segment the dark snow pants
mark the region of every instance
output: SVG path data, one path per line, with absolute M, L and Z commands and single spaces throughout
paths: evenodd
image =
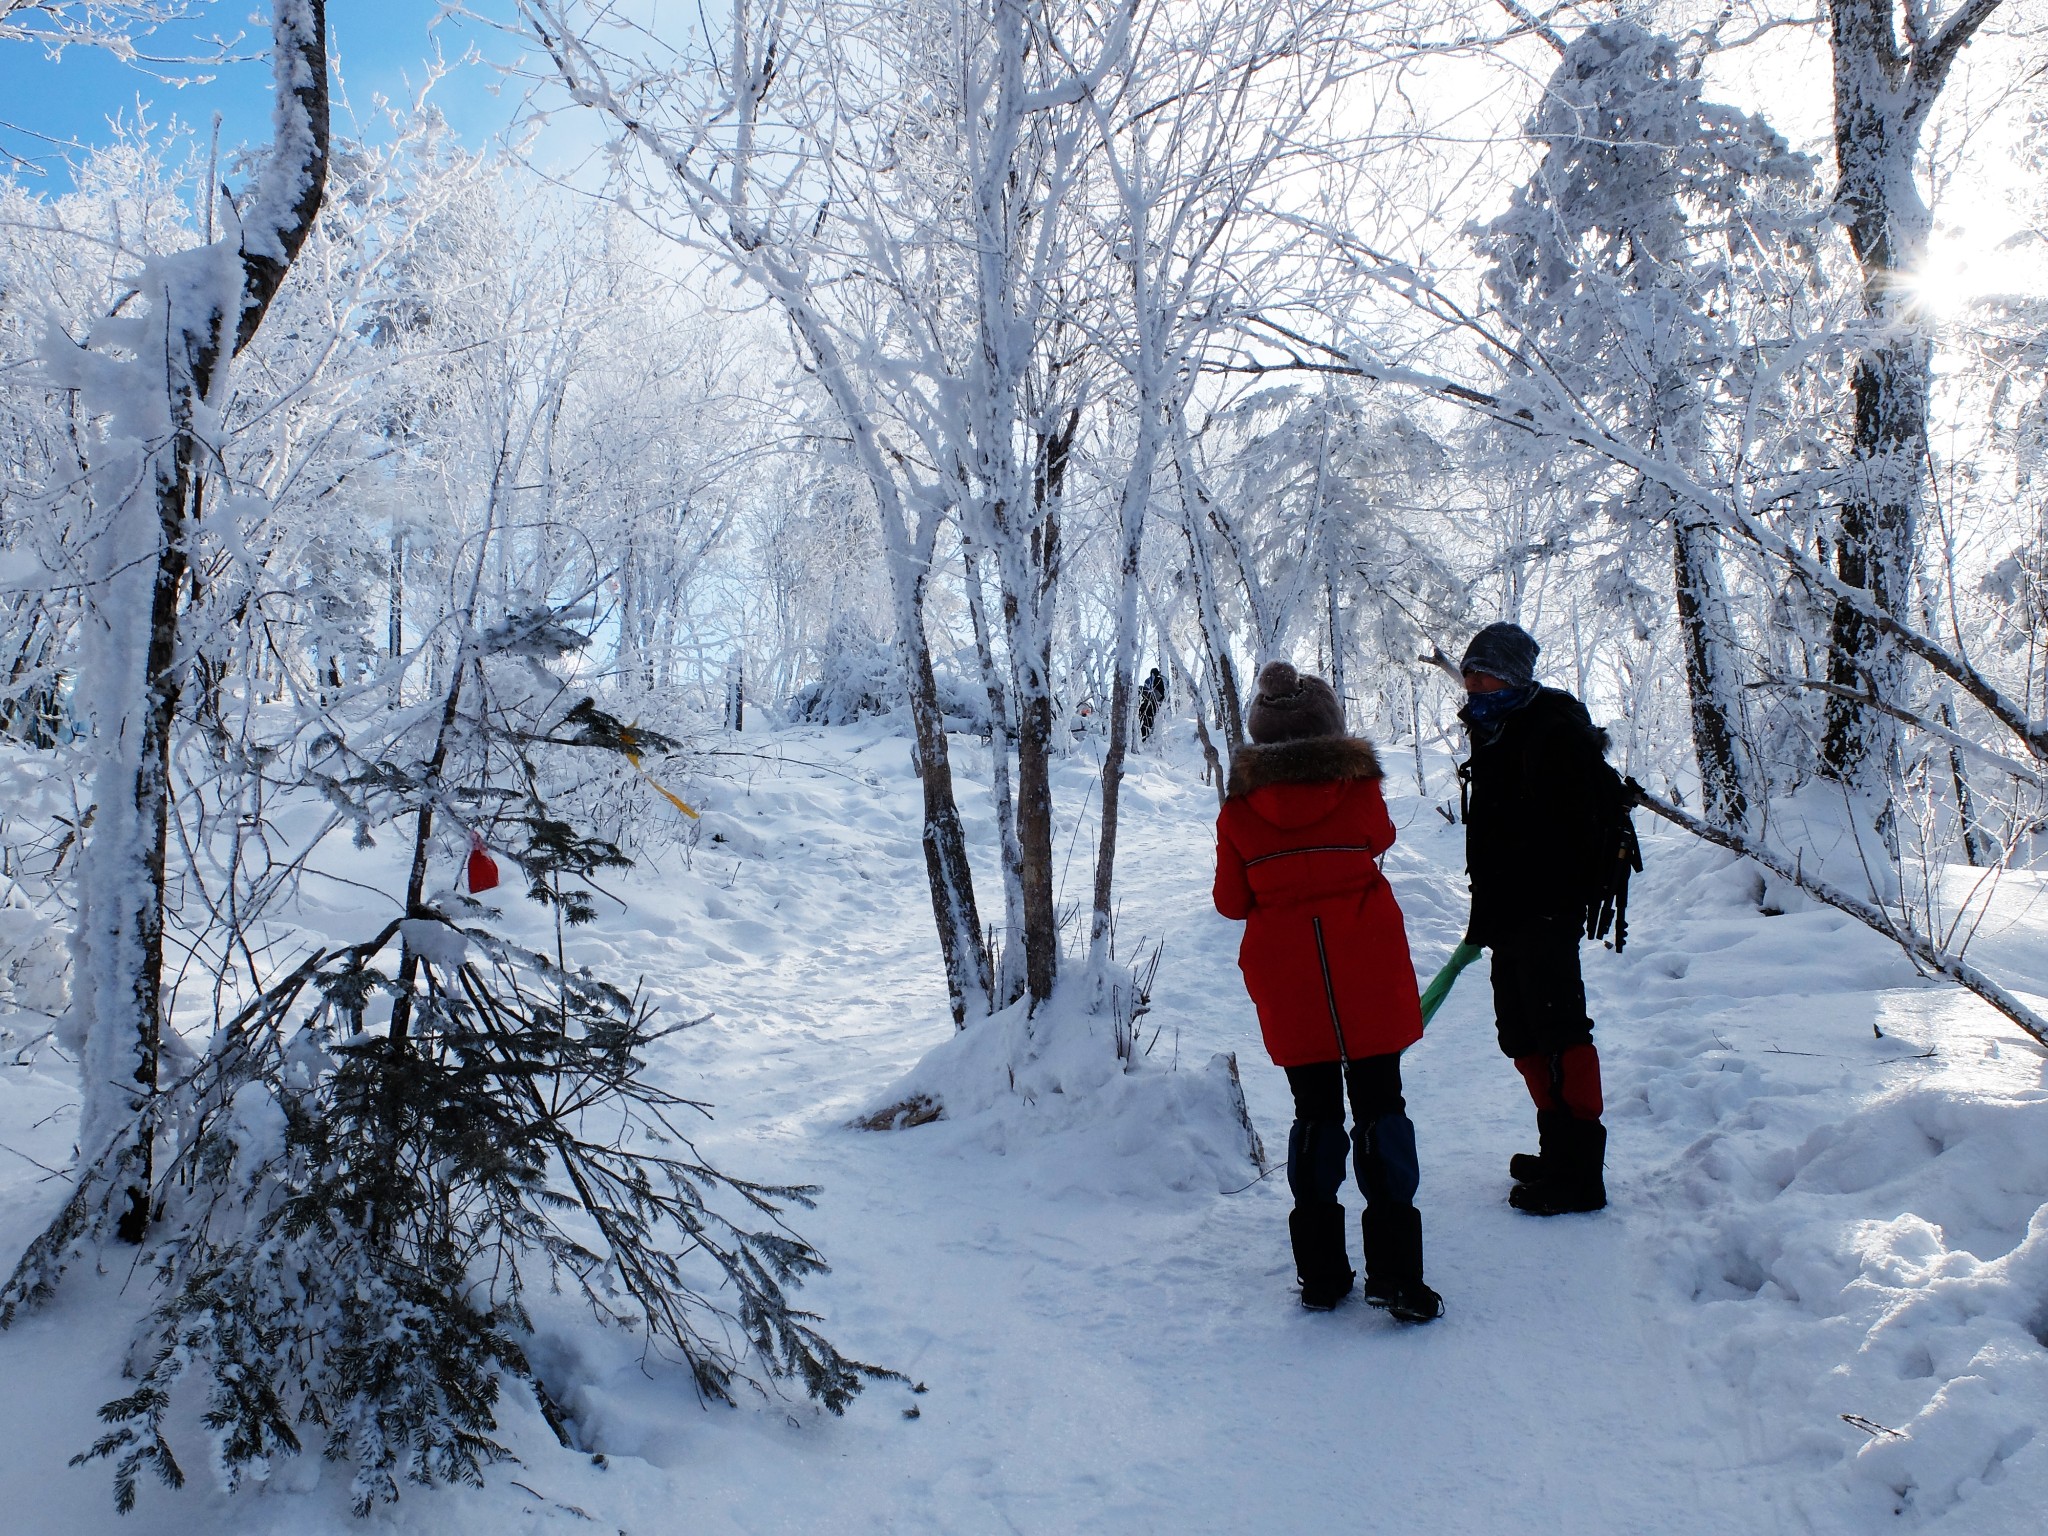
M 1405 1111 L 1398 1052 L 1351 1060 L 1348 1073 L 1336 1061 L 1284 1068 L 1296 1106 L 1288 1147 L 1288 1180 L 1297 1207 L 1336 1205 L 1344 1180 L 1347 1151 L 1352 1154 L 1357 1181 L 1370 1209 L 1412 1207 L 1420 1180 L 1414 1126 Z M 1343 1099 L 1348 1088 L 1355 1130 L 1345 1132 Z
M 1579 1122 L 1598 1122 L 1603 1112 L 1600 1072 L 1580 965 L 1581 927 L 1575 922 L 1543 922 L 1506 937 L 1491 948 L 1492 983 L 1500 1048 L 1514 1061 L 1527 1086 L 1542 1124 L 1546 1115 L 1563 1115 Z
M 1510 1058 L 1556 1055 L 1591 1042 L 1593 1023 L 1588 1016 L 1580 961 L 1581 926 L 1574 922 L 1534 922 L 1491 943 L 1491 979 L 1500 1049 Z

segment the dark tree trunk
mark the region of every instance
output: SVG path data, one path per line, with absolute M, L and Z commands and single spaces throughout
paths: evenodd
M 1102 770 L 1099 838 L 1092 896 L 1090 956 L 1098 961 L 1106 958 L 1113 916 L 1114 876 L 1119 820 L 1121 776 L 1128 747 L 1129 721 L 1132 711 L 1132 686 L 1129 668 L 1118 665 L 1113 678 L 1110 729 Z
M 1120 500 L 1117 629 L 1109 734 L 1102 771 L 1100 829 L 1094 883 L 1090 943 L 1090 965 L 1098 968 L 1106 961 L 1112 921 L 1121 780 L 1129 743 L 1138 641 L 1138 588 L 1144 532 L 1156 456 L 1156 437 L 1148 434 L 1142 440 Z
M 1952 743 L 1947 750 L 1959 832 L 1967 863 L 1974 867 L 1987 867 L 1998 863 L 1998 850 L 1983 831 L 1968 777 L 1963 751 Z M 1958 729 L 1952 704 L 1944 698 L 1939 711 L 1939 722 L 1953 733 Z
M 1213 685 L 1219 725 L 1225 736 L 1224 748 L 1226 757 L 1244 744 L 1243 717 L 1240 692 L 1229 650 L 1228 634 L 1220 615 L 1205 533 L 1198 525 L 1196 510 L 1183 492 L 1183 531 L 1190 549 L 1190 574 L 1194 588 L 1197 631 Z
M 1922 128 L 1957 56 L 2002 0 L 1967 0 L 1932 34 L 1924 11 L 1909 6 L 1902 44 L 1893 0 L 1831 0 L 1828 8 L 1834 91 L 1833 126 L 1838 172 L 1837 200 L 1861 274 L 1864 311 L 1875 339 L 1862 353 L 1852 371 L 1853 429 L 1836 542 L 1836 574 L 1892 614 L 1909 602 L 1916 559 L 1919 480 L 1924 466 L 1931 349 L 1927 328 L 1906 280 L 1924 256 L 1930 220 L 1915 180 Z M 1896 725 L 1881 712 L 1832 694 L 1821 748 L 1826 775 L 1867 792 L 1881 792 L 1896 772 Z M 1829 680 L 1843 688 L 1897 698 L 1904 661 L 1896 644 L 1846 601 L 1836 604 L 1830 629 Z
M 1057 978 L 1059 954 L 1052 846 L 1053 812 L 1050 785 L 1051 745 L 1054 721 L 1050 691 L 1042 687 L 1027 692 L 1023 702 L 1018 737 L 1017 832 L 1021 855 L 1026 990 L 1034 1007 L 1050 998 Z M 1049 665 L 1049 655 L 1041 654 L 1033 659 L 1041 667 Z
M 175 473 L 157 487 L 157 504 L 160 546 L 153 582 L 140 746 L 134 791 L 135 835 L 141 852 L 144 877 L 131 921 L 141 962 L 132 980 L 134 1021 L 137 1032 L 135 1078 L 138 1102 L 156 1091 L 161 1052 L 162 990 L 171 743 L 183 680 L 176 665 L 187 569 L 187 504 L 193 493 L 191 399 L 187 396 L 176 419 Z M 155 1150 L 145 1135 L 137 1158 L 126 1166 L 130 1179 L 118 1199 L 116 1233 L 124 1242 L 141 1243 L 147 1230 Z
M 987 1012 L 991 993 L 991 967 L 976 902 L 965 834 L 956 802 L 943 714 L 938 701 L 928 638 L 922 623 L 922 579 L 918 580 L 909 634 L 898 634 L 905 647 L 916 766 L 923 795 L 923 845 L 937 929 L 946 966 L 950 1008 L 957 1028 L 972 1016 Z
M 1013 560 L 1005 564 L 1004 610 L 1018 712 L 1016 824 L 1021 860 L 1025 989 L 1034 1009 L 1052 996 L 1059 970 L 1059 936 L 1056 903 L 1050 776 L 1055 719 L 1050 673 L 1055 604 L 1061 562 L 1060 505 L 1071 449 L 1079 428 L 1079 411 L 1074 409 L 1058 428 L 1041 436 L 1034 459 L 1031 487 L 1034 507 L 1022 571 Z M 994 526 L 1003 531 L 1006 519 L 1000 508 Z
M 1746 823 L 1749 805 L 1738 733 L 1731 714 L 1735 707 L 1733 658 L 1727 655 L 1729 614 L 1716 537 L 1712 526 L 1686 515 L 1686 509 L 1674 507 L 1673 539 L 1674 589 L 1685 658 L 1694 749 L 1703 784 L 1703 798 L 1710 818 L 1723 825 L 1739 827 Z

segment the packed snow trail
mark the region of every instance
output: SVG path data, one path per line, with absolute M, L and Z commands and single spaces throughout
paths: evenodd
M 1447 1299 L 1442 1322 L 1408 1329 L 1358 1302 L 1310 1315 L 1295 1302 L 1281 1173 L 1226 1195 L 1143 1124 L 1126 1139 L 1018 1133 L 1015 1119 L 860 1133 L 846 1123 L 950 1031 L 932 940 L 905 743 L 870 730 L 739 738 L 762 751 L 733 782 L 704 784 L 705 841 L 657 859 L 572 949 L 602 974 L 645 975 L 657 1002 L 715 1019 L 671 1039 L 653 1069 L 716 1110 L 698 1145 L 730 1173 L 822 1185 L 819 1208 L 794 1217 L 835 1266 L 802 1293 L 840 1346 L 929 1388 L 876 1385 L 840 1420 L 791 1399 L 701 1408 L 684 1379 L 562 1302 L 542 1306 L 536 1364 L 567 1392 L 578 1435 L 606 1464 L 560 1450 L 524 1397 L 508 1393 L 502 1418 L 524 1465 L 499 1469 L 484 1492 L 416 1489 L 363 1525 L 313 1454 L 279 1467 L 272 1489 L 230 1500 L 211 1490 L 198 1454 L 184 1492 L 148 1487 L 122 1532 L 566 1531 L 1107 1532 L 1751 1533 L 1865 1531 L 1895 1510 L 1984 1532 L 2034 1530 L 2048 1439 L 2018 1432 L 2048 1404 L 2039 1342 L 1999 1315 L 2001 1264 L 2048 1263 L 2048 1232 L 2026 1236 L 2048 1175 L 2040 1060 L 1958 994 L 1918 984 L 1897 953 L 1828 912 L 1760 917 L 1752 877 L 1725 855 L 1654 841 L 1628 953 L 1585 955 L 1609 1087 L 1610 1210 L 1538 1221 L 1505 1205 L 1507 1157 L 1533 1144 L 1527 1095 L 1493 1044 L 1485 967 L 1468 972 L 1403 1068 L 1421 1149 L 1429 1279 Z M 1208 904 L 1214 796 L 1187 767 L 1140 759 L 1125 791 L 1119 934 L 1166 944 L 1145 1036 L 1159 1064 L 1236 1051 L 1253 1117 L 1276 1155 L 1290 1118 L 1284 1076 L 1266 1062 L 1234 963 L 1238 930 Z M 0 1472 L 16 1531 L 53 1536 L 115 1529 L 104 1465 L 66 1469 L 116 1382 L 128 1300 L 110 1273 L 0 1339 Z M 1462 934 L 1461 833 L 1394 779 L 1387 784 L 1401 838 L 1386 863 L 1426 975 Z M 61 1065 L 0 1077 L 2 1140 L 49 1163 L 64 1157 Z M 1893 1306 L 1858 1312 L 1856 1263 L 1899 1278 L 1906 1309 L 1927 1299 L 1900 1265 L 1939 1263 L 1978 1291 L 1873 1353 Z M 1839 1415 L 1896 1428 L 1955 1381 L 1990 1383 L 1895 1455 Z M 0 1241 L 19 1246 L 51 1196 L 19 1177 L 0 1187 Z M 1061 827 L 1068 890 L 1084 887 L 1093 821 Z M 2039 975 L 2039 922 L 2023 909 L 2000 941 Z M 1946 1179 L 1916 1114 L 1974 1157 Z M 1079 755 L 1062 767 L 1061 803 L 1084 807 L 1092 765 Z M 1951 1246 L 1898 1214 L 1957 1205 Z M 1943 1072 L 1968 1074 L 1966 1092 L 1912 1100 Z M 966 790 L 978 845 L 990 844 L 986 797 Z

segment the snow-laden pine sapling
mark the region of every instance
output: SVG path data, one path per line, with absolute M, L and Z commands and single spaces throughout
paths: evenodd
M 628 726 L 585 697 L 568 707 L 546 663 L 587 642 L 561 608 L 516 614 L 464 641 L 423 760 L 370 762 L 319 787 L 360 823 L 411 824 L 404 911 L 357 946 L 316 950 L 224 1024 L 195 1068 L 146 1106 L 177 1149 L 151 1192 L 161 1212 L 147 1256 L 160 1299 L 140 1325 L 133 1357 L 145 1362 L 133 1387 L 100 1409 L 109 1429 L 76 1460 L 111 1460 L 117 1508 L 132 1508 L 145 1471 L 175 1488 L 186 1476 L 166 1423 L 183 1394 L 199 1395 L 215 1468 L 229 1490 L 262 1478 L 314 1428 L 323 1457 L 352 1466 L 356 1512 L 397 1499 L 401 1482 L 477 1484 L 506 1455 L 495 1412 L 504 1381 L 525 1382 L 564 1438 L 567 1429 L 527 1355 L 529 1283 L 580 1294 L 602 1322 L 642 1333 L 650 1353 L 680 1362 L 703 1398 L 731 1403 L 742 1380 L 790 1381 L 835 1414 L 884 1370 L 843 1356 L 790 1295 L 826 1261 L 782 1220 L 788 1205 L 811 1206 L 813 1188 L 732 1178 L 699 1156 L 679 1121 L 706 1106 L 646 1080 L 644 1052 L 667 1032 L 637 997 L 568 964 L 565 928 L 590 917 L 589 878 L 631 861 L 549 805 L 541 772 L 547 753 L 674 750 L 676 742 Z M 554 919 L 555 955 L 543 955 L 496 932 L 497 913 L 472 898 L 428 889 L 440 822 L 452 822 L 461 842 L 481 828 L 516 859 Z M 47 1266 L 11 1286 L 7 1304 L 46 1295 L 56 1273 Z

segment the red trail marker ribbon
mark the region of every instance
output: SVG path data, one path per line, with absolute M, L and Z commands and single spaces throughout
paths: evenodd
M 486 850 L 480 835 L 472 832 L 470 849 L 467 861 L 467 882 L 471 894 L 479 894 L 494 888 L 499 884 L 500 876 L 497 863 Z

